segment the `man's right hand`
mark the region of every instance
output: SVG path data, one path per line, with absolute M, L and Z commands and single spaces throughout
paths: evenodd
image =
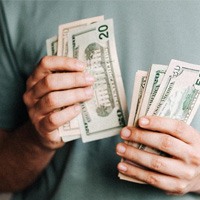
M 30 119 L 43 144 L 50 149 L 55 149 L 63 146 L 58 130 L 58 126 L 59 127 L 68 122 L 78 115 L 81 109 L 79 103 L 91 99 L 93 95 L 93 91 L 91 87 L 94 82 L 94 78 L 87 73 L 83 72 L 85 68 L 85 64 L 75 59 L 71 58 L 52 56 L 47 56 L 42 58 L 34 72 L 30 76 L 27 81 L 27 86 L 26 91 L 24 95 L 24 101 L 27 107 Z

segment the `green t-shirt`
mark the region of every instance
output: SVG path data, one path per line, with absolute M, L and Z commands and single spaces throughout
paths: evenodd
M 81 19 L 95 16 L 104 15 L 106 19 L 113 18 L 114 23 L 117 49 L 129 108 L 130 106 L 135 72 L 140 69 L 143 70 L 148 70 L 153 63 L 158 64 L 164 64 L 168 65 L 172 58 L 196 64 L 200 63 L 200 22 L 200 3 L 197 1 L 133 1 L 129 0 L 109 1 L 47 1 L 0 1 L 0 106 L 0 128 L 11 129 L 15 128 L 24 122 L 27 118 L 26 110 L 22 100 L 22 95 L 25 90 L 25 84 L 26 80 L 36 66 L 39 61 L 46 53 L 46 48 L 45 43 L 46 39 L 56 34 L 59 26 L 57 25 Z M 115 152 L 115 146 L 120 140 L 119 136 L 84 144 L 79 140 L 66 144 L 62 149 L 58 150 L 55 156 L 47 168 L 33 185 L 22 192 L 13 195 L 13 200 L 67 200 L 65 199 L 74 200 L 80 199 L 89 200 L 140 200 L 173 200 L 177 199 L 186 200 L 195 200 L 200 199 L 200 195 L 193 194 L 191 193 L 181 197 L 169 196 L 162 191 L 147 185 L 142 185 L 119 180 L 117 176 L 118 172 L 116 167 L 120 159 Z M 200 115 L 199 111 L 191 125 L 200 131 L 200 126 L 197 119 Z

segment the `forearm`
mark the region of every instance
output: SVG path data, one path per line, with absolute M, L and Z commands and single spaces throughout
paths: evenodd
M 34 133 L 34 129 L 30 123 L 26 123 L 25 125 L 16 130 L 12 132 L 7 133 L 3 131 L 0 131 L 0 140 L 1 138 L 0 148 L 0 192 L 12 192 L 21 190 L 33 183 L 47 165 L 53 156 L 56 150 L 51 150 L 43 146 L 39 141 L 38 136 Z

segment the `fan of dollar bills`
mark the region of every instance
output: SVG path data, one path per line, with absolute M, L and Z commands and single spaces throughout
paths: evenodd
M 157 65 L 153 64 L 149 72 L 144 71 L 140 71 L 136 72 L 133 94 L 130 114 L 128 124 L 129 126 L 133 126 L 137 125 L 137 121 L 141 116 L 148 115 L 154 115 L 166 117 L 181 120 L 189 124 L 190 124 L 196 112 L 199 107 L 200 101 L 200 66 L 187 63 L 180 61 L 175 60 L 171 60 L 169 66 L 161 65 Z M 156 150 L 141 144 L 134 144 L 129 142 L 129 145 L 133 145 L 137 148 L 153 153 L 163 155 L 163 152 Z M 125 180 L 135 182 L 139 182 L 136 180 L 119 173 L 119 178 Z
M 93 99 L 87 102 L 81 103 L 82 113 L 77 117 L 59 128 L 60 134 L 64 142 L 82 138 L 83 142 L 87 142 L 105 138 L 118 134 L 122 127 L 126 126 L 127 118 L 127 109 L 124 89 L 118 60 L 115 43 L 113 21 L 110 19 L 105 21 L 103 16 L 93 17 L 94 18 L 85 19 L 65 24 L 59 26 L 58 35 L 47 40 L 47 54 L 59 56 L 74 57 L 87 63 L 86 71 L 92 74 L 96 80 L 93 87 L 95 95 Z M 184 121 L 189 124 L 192 120 L 199 106 L 200 100 L 199 94 L 200 88 L 200 66 L 195 65 L 175 60 L 172 60 L 168 66 L 160 65 L 152 65 L 150 72 L 140 71 L 136 72 L 131 108 L 128 125 L 136 125 L 137 119 L 144 115 L 155 115 L 168 117 Z M 147 151 L 156 151 L 139 144 L 131 144 Z
M 59 128 L 59 132 L 64 142 L 66 142 L 80 138 L 82 138 L 83 142 L 87 142 L 105 138 L 118 134 L 122 127 L 126 126 L 127 118 L 127 109 L 124 89 L 115 45 L 114 30 L 112 19 L 104 20 L 103 16 L 96 17 L 64 24 L 59 26 L 58 35 L 47 40 L 47 54 L 60 56 L 73 57 L 78 59 L 87 63 L 86 71 L 93 75 L 95 78 L 95 82 L 93 87 L 94 91 L 94 98 L 88 102 L 81 103 L 82 113 L 77 117 Z

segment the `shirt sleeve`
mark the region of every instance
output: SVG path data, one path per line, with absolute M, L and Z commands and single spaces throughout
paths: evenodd
M 22 74 L 18 65 L 15 51 L 13 50 L 8 25 L 6 18 L 5 11 L 0 2 L 0 128 L 10 130 L 15 128 L 22 124 L 27 117 L 26 109 L 23 100 L 23 94 L 25 90 L 25 79 Z

